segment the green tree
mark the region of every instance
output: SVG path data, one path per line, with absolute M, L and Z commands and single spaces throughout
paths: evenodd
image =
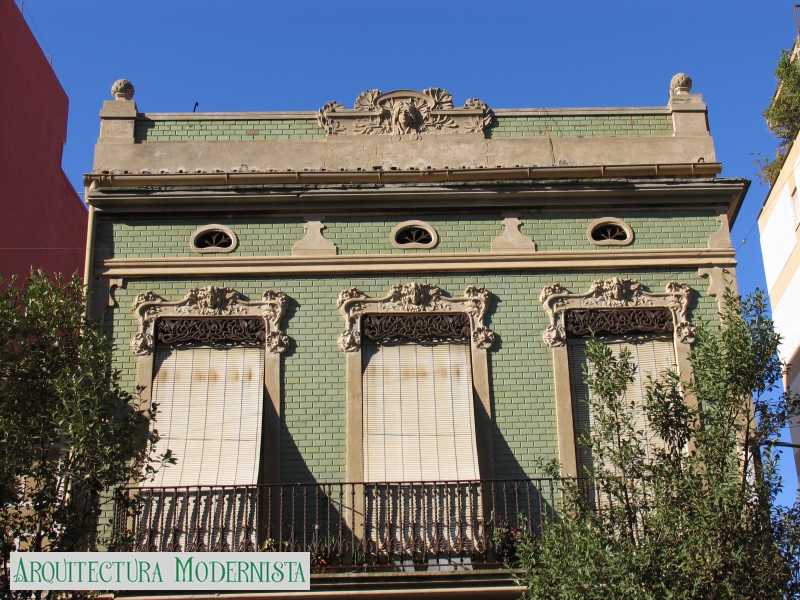
M 800 62 L 792 59 L 791 51 L 783 50 L 774 73 L 778 83 L 778 89 L 770 105 L 761 115 L 766 119 L 770 131 L 779 138 L 779 145 L 775 158 L 771 159 L 759 153 L 752 164 L 761 168 L 757 174 L 761 179 L 761 184 L 772 184 L 777 177 L 785 159 L 788 148 L 794 141 L 800 129 Z
M 23 285 L 0 278 L 0 497 L 0 546 L 3 564 L 0 568 L 0 583 L 4 597 L 10 597 L 8 566 L 10 551 L 72 551 L 95 550 L 99 544 L 111 542 L 98 537 L 101 513 L 110 506 L 116 489 L 147 476 L 157 465 L 151 458 L 152 444 L 157 440 L 157 432 L 148 432 L 148 415 L 134 408 L 134 398 L 120 387 L 118 374 L 112 370 L 110 348 L 100 326 L 85 316 L 86 292 L 76 274 L 70 282 L 34 271 Z
M 800 597 L 800 502 L 790 509 L 773 509 L 772 504 L 781 484 L 774 447 L 770 444 L 797 406 L 797 398 L 775 394 L 784 366 L 776 355 L 780 339 L 767 315 L 764 295 L 758 292 L 744 301 L 728 291 L 719 328 L 701 323 L 690 360 L 695 374 L 684 385 L 674 371 L 649 380 L 644 410 L 651 430 L 662 442 L 656 443 L 634 423 L 637 409 L 623 395 L 636 370 L 627 351 L 616 356 L 595 338 L 587 343 L 589 402 L 594 418 L 591 435 L 584 433 L 578 443 L 592 450 L 593 466 L 586 485 L 568 481 L 563 483 L 563 503 L 558 517 L 544 522 L 540 537 L 523 539 L 518 552 L 519 581 L 529 589 L 525 596 L 532 599 L 704 599 L 772 599 Z M 697 399 L 697 410 L 685 398 Z

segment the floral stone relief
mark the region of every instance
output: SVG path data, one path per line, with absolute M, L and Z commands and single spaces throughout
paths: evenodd
M 376 89 L 365 91 L 358 96 L 353 109 L 347 109 L 338 102 L 328 102 L 318 111 L 318 123 L 327 135 L 382 135 L 391 136 L 395 139 L 418 139 L 421 135 L 438 134 L 470 134 L 483 136 L 493 120 L 493 114 L 487 105 L 478 99 L 468 99 L 463 107 L 456 108 L 448 91 L 438 88 L 428 88 L 422 92 L 403 90 L 384 93 Z

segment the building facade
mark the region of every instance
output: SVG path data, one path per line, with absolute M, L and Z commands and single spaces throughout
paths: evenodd
M 0 107 L 3 117 L 0 127 L 0 178 L 4 185 L 0 194 L 0 235 L 3 241 L 0 251 L 0 272 L 7 278 L 15 274 L 25 279 L 33 267 L 51 273 L 60 272 L 67 276 L 83 271 L 86 240 L 87 210 L 61 168 L 62 151 L 67 131 L 68 99 L 52 68 L 13 0 L 0 0 L 0 53 L 3 57 L 3 67 L 0 71 Z
M 780 358 L 789 364 L 784 377 L 785 388 L 796 392 L 800 383 L 800 322 L 795 311 L 800 301 L 800 244 L 800 201 L 798 197 L 797 182 L 800 178 L 800 147 L 795 140 L 787 155 L 778 177 L 772 185 L 758 217 L 758 222 L 767 287 L 776 331 L 783 337 L 779 348 Z M 790 425 L 792 444 L 800 444 L 800 425 L 796 417 Z M 800 448 L 794 448 L 793 452 L 799 481 L 800 477 Z
M 720 178 L 705 105 L 684 74 L 672 79 L 667 107 L 496 110 L 475 98 L 458 107 L 444 89 L 363 92 L 351 110 L 331 101 L 314 113 L 172 114 L 138 112 L 130 82 L 117 81 L 103 109 L 93 172 L 85 176 L 90 213 L 89 257 L 95 302 L 92 311 L 115 343 L 114 365 L 145 406 L 158 405 L 155 426 L 178 461 L 134 491 L 144 507 L 133 520 L 117 514 L 115 527 L 132 533 L 136 549 L 291 549 L 311 551 L 315 570 L 311 596 L 339 590 L 378 597 L 384 592 L 515 597 L 519 593 L 501 565 L 509 550 L 493 536 L 527 520 L 529 528 L 557 504 L 555 484 L 544 476 L 544 464 L 557 459 L 564 477 L 581 476 L 592 459 L 575 446 L 576 433 L 591 425 L 581 374 L 585 338 L 590 328 L 616 348 L 629 347 L 639 363 L 639 377 L 629 393 L 640 396 L 646 376 L 674 366 L 685 376 L 697 318 L 714 321 L 725 285 L 735 285 L 735 262 L 729 232 L 748 186 L 745 180 Z

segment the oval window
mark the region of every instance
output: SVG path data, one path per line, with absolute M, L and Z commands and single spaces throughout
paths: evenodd
M 191 241 L 191 247 L 193 251 L 201 253 L 224 252 L 230 252 L 234 250 L 238 242 L 237 237 L 233 231 L 227 227 L 220 225 L 209 225 L 197 229 L 192 236 Z
M 594 245 L 627 245 L 633 242 L 633 231 L 625 222 L 620 219 L 612 218 L 603 218 L 595 221 L 588 227 L 587 234 L 590 242 Z
M 434 246 L 438 243 L 438 234 L 431 226 L 426 223 L 419 221 L 406 221 L 396 226 L 392 232 L 391 241 L 393 245 L 398 248 L 430 248 Z

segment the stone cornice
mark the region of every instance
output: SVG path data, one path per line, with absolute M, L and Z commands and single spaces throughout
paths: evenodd
M 457 181 L 408 184 L 401 182 L 338 184 L 334 183 L 258 184 L 229 186 L 181 187 L 176 178 L 174 185 L 126 188 L 102 188 L 89 190 L 88 203 L 102 213 L 165 213 L 218 212 L 222 213 L 257 212 L 263 216 L 316 214 L 335 215 L 418 214 L 473 214 L 477 211 L 493 213 L 547 209 L 559 211 L 612 209 L 618 210 L 704 210 L 724 207 L 732 225 L 750 182 L 742 179 L 670 179 L 578 180 L 538 181 L 521 179 L 502 181 Z M 522 176 L 527 169 L 511 170 Z
M 360 183 L 436 183 L 490 181 L 568 179 L 608 179 L 636 177 L 712 177 L 722 172 L 722 164 L 718 162 L 698 162 L 694 163 L 550 166 L 445 169 L 329 170 L 175 173 L 89 173 L 84 175 L 84 184 L 93 189 L 115 187 L 125 188 L 173 186 L 190 187 L 201 187 L 241 185 Z
M 326 275 L 372 273 L 412 273 L 436 271 L 451 272 L 568 270 L 574 271 L 667 268 L 736 267 L 735 250 L 714 248 L 637 250 L 629 248 L 622 250 L 512 252 L 497 252 L 349 255 L 309 257 L 297 256 L 150 258 L 127 258 L 109 259 L 95 263 L 95 276 L 122 278 L 177 277 L 293 275 Z

